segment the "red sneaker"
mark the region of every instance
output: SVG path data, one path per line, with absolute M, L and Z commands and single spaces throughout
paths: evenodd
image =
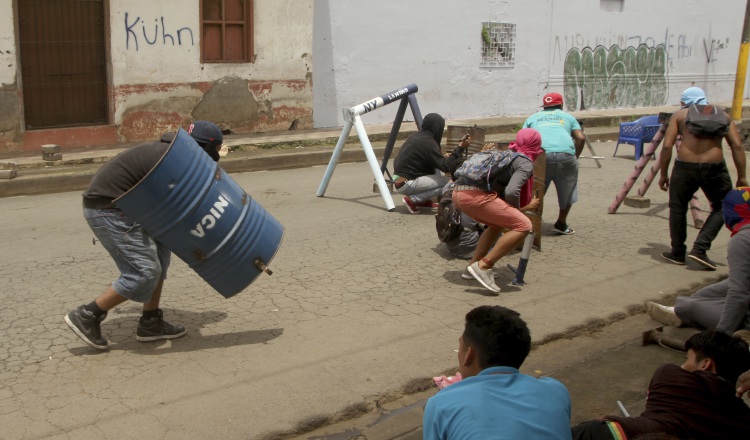
M 431 201 L 432 200 L 427 201 L 414 204 L 418 207 L 421 207 L 428 208 L 434 211 L 437 211 L 439 204 Z
M 410 213 L 413 214 L 417 214 L 419 213 L 419 209 L 415 203 L 407 196 L 405 196 L 402 200 L 405 205 Z

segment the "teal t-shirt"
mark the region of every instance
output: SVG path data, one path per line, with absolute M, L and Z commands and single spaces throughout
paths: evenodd
M 573 130 L 580 130 L 581 128 L 575 117 L 559 109 L 553 110 L 543 110 L 532 115 L 524 122 L 524 128 L 533 128 L 540 132 L 542 139 L 542 146 L 546 153 L 557 152 L 575 154 L 575 146 L 571 134 Z
M 441 390 L 428 400 L 423 414 L 423 440 L 473 440 L 477 439 L 506 440 L 524 439 L 571 440 L 570 420 L 571 406 L 569 392 L 562 383 L 550 377 L 536 378 L 523 374 L 513 367 L 489 367 L 476 376 L 468 377 Z

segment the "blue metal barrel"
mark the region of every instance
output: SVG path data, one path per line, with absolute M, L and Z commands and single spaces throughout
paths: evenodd
M 283 226 L 250 196 L 222 169 L 210 158 L 184 130 L 179 129 L 170 147 L 157 165 L 137 184 L 114 202 L 124 213 L 142 225 L 146 231 L 184 261 L 210 285 L 222 295 L 228 298 L 240 292 L 253 282 L 274 257 L 282 241 L 284 230 Z

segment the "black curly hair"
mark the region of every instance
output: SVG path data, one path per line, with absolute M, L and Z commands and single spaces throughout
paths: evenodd
M 489 306 L 485 305 L 476 308 L 467 313 L 465 328 L 463 335 L 464 344 L 472 347 L 477 354 L 479 366 L 483 369 L 494 366 L 508 366 L 519 369 L 531 350 L 531 338 L 527 324 L 520 317 L 519 312 L 500 306 Z

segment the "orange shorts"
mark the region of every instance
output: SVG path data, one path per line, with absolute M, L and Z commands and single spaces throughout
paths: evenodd
M 498 197 L 496 193 L 478 190 L 454 190 L 453 195 L 453 202 L 456 208 L 476 221 L 495 228 L 506 228 L 510 230 L 522 232 L 532 232 L 532 226 L 531 221 L 519 210 Z

